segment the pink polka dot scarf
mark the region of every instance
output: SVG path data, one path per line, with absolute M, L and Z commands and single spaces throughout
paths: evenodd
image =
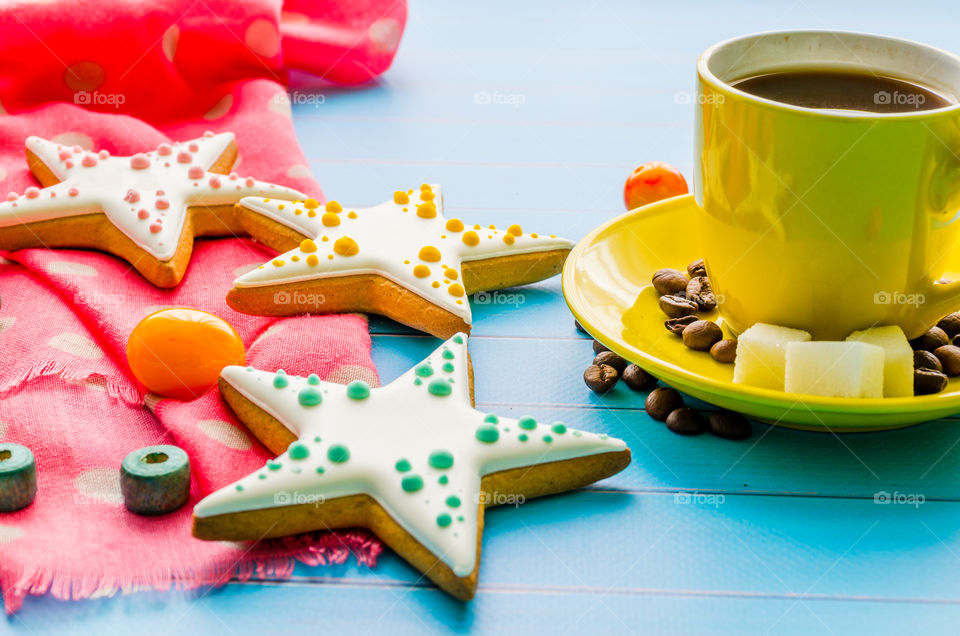
M 17 610 L 26 595 L 50 593 L 67 600 L 141 589 L 190 588 L 257 576 L 290 576 L 296 559 L 312 564 L 342 562 L 352 555 L 372 566 L 382 546 L 365 532 L 319 533 L 252 545 L 197 541 L 190 536 L 191 506 L 206 494 L 260 467 L 270 455 L 238 422 L 214 390 L 191 403 L 146 396 L 127 368 L 124 352 L 127 336 L 142 316 L 166 306 L 189 306 L 216 313 L 235 326 L 246 344 L 251 365 L 345 382 L 359 378 L 377 384 L 365 320 L 359 315 L 278 319 L 240 315 L 227 306 L 223 296 L 236 275 L 269 259 L 273 252 L 247 239 L 198 240 L 185 280 L 173 290 L 157 290 L 124 261 L 93 251 L 31 249 L 0 256 L 0 440 L 30 446 L 37 458 L 39 489 L 34 504 L 19 512 L 0 514 L 0 588 L 7 611 Z M 68 145 L 129 156 L 168 141 L 192 139 L 209 130 L 236 133 L 242 173 L 322 197 L 293 132 L 289 99 L 281 83 L 293 69 L 339 83 L 363 82 L 387 69 L 405 24 L 406 6 L 402 0 L 297 0 L 281 3 L 277 0 L 177 0 L 153 4 L 145 15 L 141 3 L 108 1 L 93 3 L 20 3 L 0 9 L 0 154 L 0 194 L 37 185 L 24 162 L 24 139 L 35 134 Z M 190 455 L 193 477 L 190 500 L 180 511 L 160 518 L 137 517 L 125 510 L 119 491 L 119 465 L 126 452 L 159 442 L 179 445 Z

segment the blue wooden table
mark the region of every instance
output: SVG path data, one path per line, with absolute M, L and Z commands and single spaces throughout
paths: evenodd
M 960 431 L 954 418 L 899 431 L 842 437 L 756 426 L 752 439 L 737 443 L 711 437 L 681 438 L 644 415 L 643 396 L 621 386 L 601 398 L 586 390 L 580 374 L 592 355 L 590 341 L 575 331 L 556 279 L 517 291 L 512 302 L 474 304 L 473 354 L 478 407 L 513 417 L 530 414 L 621 437 L 632 447 L 634 461 L 624 472 L 584 491 L 489 511 L 477 599 L 466 605 L 450 599 L 389 552 L 373 570 L 351 564 L 311 568 L 299 565 L 292 580 L 259 580 L 195 592 L 143 593 L 77 603 L 29 597 L 20 614 L 0 620 L 0 633 L 262 633 L 285 630 L 307 633 L 525 632 L 530 633 L 955 633 L 960 622 Z M 493 0 L 465 5 L 444 0 L 413 0 L 408 31 L 395 65 L 379 84 L 359 89 L 322 91 L 325 97 L 294 105 L 297 130 L 313 171 L 329 196 L 356 205 L 375 204 L 399 187 L 422 182 L 442 183 L 448 212 L 471 222 L 511 224 L 576 238 L 622 211 L 621 184 L 633 167 L 647 160 L 666 160 L 691 175 L 694 60 L 708 44 L 740 33 L 781 28 L 839 28 L 899 35 L 960 52 L 960 14 L 953 0 L 925 3 L 798 1 L 647 3 L 607 0 L 577 2 Z M 385 383 L 431 351 L 438 341 L 375 318 L 374 359 Z

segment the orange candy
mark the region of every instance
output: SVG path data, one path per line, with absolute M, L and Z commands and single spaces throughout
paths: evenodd
M 183 400 L 194 399 L 216 385 L 221 371 L 227 365 L 245 365 L 245 349 L 240 337 L 231 325 L 213 314 L 188 308 L 177 308 L 158 311 L 143 318 L 130 335 L 126 351 L 128 363 L 134 376 L 153 393 Z
M 626 181 L 624 188 L 624 198 L 625 206 L 629 210 L 667 198 L 688 193 L 688 186 L 682 174 L 674 167 L 666 163 L 653 161 L 637 167 Z

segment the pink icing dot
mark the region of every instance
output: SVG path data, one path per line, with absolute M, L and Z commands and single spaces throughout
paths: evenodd
M 104 149 L 99 151 L 98 155 L 100 159 L 105 159 L 109 157 L 110 155 L 108 151 Z
M 251 188 L 255 185 L 255 181 L 253 178 L 249 177 L 244 182 L 246 187 Z
M 158 223 L 154 223 L 149 226 L 149 229 L 151 233 L 158 233 L 162 230 L 162 226 Z
M 238 184 L 238 185 L 235 186 L 236 191 L 237 190 L 241 190 L 242 188 L 242 186 Z
M 208 130 L 203 133 L 203 137 L 208 138 L 209 138 L 215 135 L 214 134 L 213 132 Z
M 221 187 L 221 182 L 219 178 L 217 177 L 211 177 L 209 180 L 209 185 L 214 188 L 218 188 Z
M 180 152 L 177 156 L 177 163 L 190 163 L 192 160 L 192 155 L 187 152 Z
M 81 162 L 83 166 L 88 167 L 93 167 L 98 164 L 98 160 L 96 156 L 92 154 L 88 154 L 83 157 L 82 162 Z
M 40 194 L 40 190 L 36 187 L 30 187 L 26 189 L 25 194 L 26 198 L 31 199 L 37 198 Z
M 56 192 L 51 190 L 50 193 L 49 192 L 51 198 L 55 198 L 56 196 Z
M 161 197 L 159 196 L 164 196 L 165 194 L 164 190 L 160 189 L 159 188 L 156 192 L 156 196 Z
M 188 177 L 192 179 L 201 179 L 205 176 L 205 171 L 202 167 L 194 165 L 190 167 L 188 171 Z
M 77 188 L 73 187 L 68 190 L 68 195 L 71 196 L 76 196 L 80 193 L 79 192 Z
M 72 152 L 74 153 L 78 153 L 82 152 L 82 150 L 81 146 L 77 145 L 74 145 L 72 148 Z
M 231 172 L 229 175 L 229 179 L 232 181 L 234 181 L 238 179 L 238 175 L 234 172 Z
M 18 198 L 18 194 L 15 192 L 10 191 L 6 196 L 6 200 L 9 201 L 14 201 Z
M 146 220 L 149 216 L 149 212 L 145 209 L 140 209 L 137 214 L 138 218 L 142 220 Z
M 137 203 L 140 199 L 140 195 L 138 191 L 131 189 L 129 189 L 126 194 L 123 200 L 132 203 Z
M 170 205 L 168 200 L 164 198 L 158 198 L 155 204 L 157 209 L 163 210 L 168 209 Z
M 135 170 L 139 170 L 149 168 L 150 164 L 150 161 L 146 154 L 139 153 L 130 158 L 130 164 L 131 168 Z
M 163 166 L 168 168 L 172 165 L 168 162 L 165 162 Z
M 172 145 L 165 143 L 163 143 L 158 146 L 157 151 L 158 155 L 163 156 L 169 156 L 172 152 Z
M 68 151 L 63 151 L 59 152 L 58 157 L 61 161 L 65 161 L 71 157 L 71 153 Z
M 74 167 L 74 163 L 71 161 L 66 161 L 65 163 L 65 167 L 69 169 L 70 168 Z
M 188 149 L 192 152 L 196 152 L 200 149 L 199 148 L 198 144 L 194 143 L 190 143 L 192 144 L 189 144 Z

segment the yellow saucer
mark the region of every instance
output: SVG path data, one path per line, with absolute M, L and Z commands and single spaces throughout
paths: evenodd
M 595 229 L 575 246 L 564 266 L 562 280 L 564 296 L 575 317 L 586 330 L 608 348 L 660 378 L 665 383 L 706 402 L 744 414 L 755 419 L 787 427 L 824 431 L 849 432 L 891 429 L 940 418 L 960 412 L 960 377 L 954 378 L 942 393 L 927 396 L 877 399 L 834 398 L 793 394 L 732 383 L 733 365 L 715 362 L 707 353 L 690 350 L 663 326 L 666 318 L 658 306 L 658 295 L 650 283 L 653 272 L 666 267 L 681 269 L 703 255 L 699 237 L 683 229 L 697 223 L 702 212 L 690 194 L 635 209 Z M 960 253 L 955 251 L 948 259 L 948 270 L 960 273 Z M 723 322 L 715 313 L 703 317 Z M 960 276 L 947 274 L 945 278 L 956 279 Z

